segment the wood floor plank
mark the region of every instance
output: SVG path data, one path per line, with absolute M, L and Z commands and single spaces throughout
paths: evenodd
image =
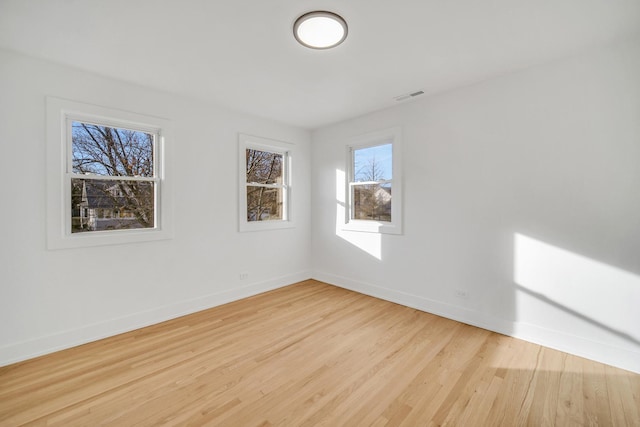
M 82 426 L 93 425 L 120 426 L 183 425 L 250 426 L 491 426 L 640 425 L 640 379 L 639 375 L 329 285 L 310 280 L 239 301 L 57 353 L 0 368 L 0 426 Z
M 568 355 L 565 359 L 565 364 L 560 375 L 560 387 L 558 397 L 558 408 L 556 412 L 556 425 L 576 426 L 580 426 L 584 425 L 584 403 L 582 366 L 577 357 L 572 355 Z
M 615 425 L 640 425 L 640 409 L 637 404 L 632 390 L 631 383 L 638 381 L 637 378 L 629 376 L 622 370 L 609 366 L 605 366 L 608 395 L 614 422 Z
M 555 425 L 556 416 L 558 405 L 557 405 L 560 386 L 560 376 L 558 373 L 559 367 L 564 366 L 564 360 L 567 355 L 557 351 L 541 347 L 539 351 L 540 356 L 538 360 L 538 365 L 536 375 L 536 380 L 529 391 L 534 398 L 531 404 L 525 425 L 536 426 L 551 426 Z
M 585 425 L 593 426 L 606 425 L 609 406 L 609 402 L 604 365 L 596 364 L 582 358 L 583 378 L 584 412 L 584 417 Z

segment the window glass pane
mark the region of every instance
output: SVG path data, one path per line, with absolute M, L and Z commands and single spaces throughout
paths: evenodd
M 108 176 L 127 176 L 154 177 L 153 158 L 153 147 L 154 135 L 146 132 L 117 128 L 74 121 L 72 125 L 72 171 L 81 174 L 87 173 Z
M 283 182 L 283 154 L 252 149 L 246 149 L 246 183 L 274 184 Z
M 392 180 L 392 143 L 359 149 L 355 149 L 353 159 L 354 163 L 353 168 L 354 182 L 360 182 L 386 180 Z
M 281 220 L 283 219 L 282 209 L 283 205 L 283 188 L 273 188 L 254 186 L 247 186 L 247 221 L 251 222 L 256 221 Z
M 391 222 L 391 203 L 392 199 L 391 192 L 391 183 L 383 184 L 367 184 L 355 185 L 352 187 L 353 195 L 353 202 L 352 219 L 365 220 L 371 220 Z
M 83 179 L 71 179 L 71 192 L 72 196 L 71 205 L 71 233 L 124 229 L 154 228 L 154 183 L 147 181 L 122 181 Z

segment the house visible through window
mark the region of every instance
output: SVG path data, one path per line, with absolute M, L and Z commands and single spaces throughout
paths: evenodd
M 392 162 L 393 156 L 391 143 L 381 145 L 356 149 L 352 149 L 353 166 L 353 180 L 350 184 L 353 207 L 351 211 L 351 219 L 366 220 L 373 220 L 390 222 L 392 213 L 392 183 L 393 169 Z
M 154 228 L 156 219 L 156 194 L 158 182 L 155 163 L 156 134 L 147 131 L 123 128 L 74 120 L 69 120 L 71 128 L 71 161 L 69 175 L 70 179 L 71 207 L 71 233 L 79 233 L 101 231 Z

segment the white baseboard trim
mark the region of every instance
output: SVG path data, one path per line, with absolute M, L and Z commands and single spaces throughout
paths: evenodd
M 0 347 L 0 366 L 4 366 L 61 350 L 77 346 L 141 328 L 231 302 L 292 284 L 309 279 L 312 275 L 307 271 L 303 271 L 260 282 L 219 292 L 137 313 L 53 334 L 30 340 Z
M 510 336 L 547 347 L 634 372 L 640 373 L 640 351 L 624 348 L 556 330 L 552 330 L 531 324 L 498 318 L 488 314 L 411 294 L 382 287 L 340 276 L 322 272 L 314 272 L 311 277 L 316 280 L 406 306 L 471 325 Z

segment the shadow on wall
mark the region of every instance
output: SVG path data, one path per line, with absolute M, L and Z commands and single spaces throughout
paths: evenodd
M 558 310 L 599 329 L 640 347 L 640 277 L 631 273 L 565 250 L 521 234 L 516 233 L 514 237 L 514 280 L 516 284 L 516 312 L 522 321 L 532 309 L 526 305 L 532 298 L 551 308 L 548 312 L 551 322 Z M 539 317 L 545 317 L 543 313 L 534 313 Z

